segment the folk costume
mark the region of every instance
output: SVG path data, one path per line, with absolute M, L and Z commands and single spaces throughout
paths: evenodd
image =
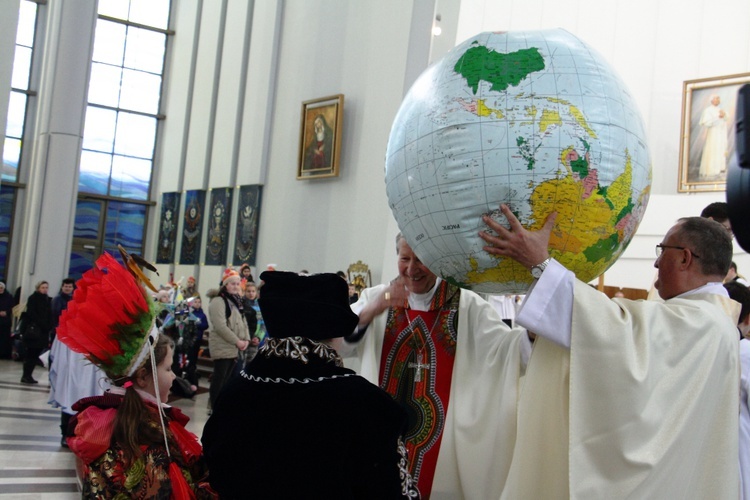
M 121 249 L 127 269 L 108 254 L 103 254 L 78 282 L 74 297 L 61 317 L 57 338 L 75 352 L 84 354 L 87 361 L 99 367 L 115 386 L 103 395 L 85 398 L 72 406 L 79 413 L 70 420 L 75 432 L 66 441 L 82 463 L 83 498 L 154 498 L 187 499 L 216 497 L 205 481 L 206 470 L 202 463 L 201 448 L 196 436 L 183 428 L 188 419 L 177 410 L 160 403 L 154 349 L 159 333 L 155 325 L 154 304 L 135 276 L 150 284 L 130 256 Z M 122 441 L 115 436 L 117 417 L 126 404 L 144 405 L 146 418 L 134 423 L 139 454 L 128 459 Z M 141 368 L 150 361 L 152 369 L 155 397 L 136 388 L 133 381 Z M 143 430 L 149 430 L 149 435 L 163 435 L 163 441 L 143 438 Z
M 419 498 L 409 475 L 402 435 L 406 422 L 406 414 L 385 392 L 344 367 L 338 353 L 323 340 L 340 337 L 352 331 L 359 319 L 349 310 L 347 284 L 334 274 L 306 276 L 274 271 L 262 273 L 263 294 L 259 301 L 265 320 L 269 338 L 243 372 L 228 382 L 218 399 L 204 430 L 202 440 L 210 472 L 210 483 L 223 499 L 249 498 L 297 499 L 301 498 L 368 499 Z M 248 464 L 262 464 L 258 472 L 248 479 Z
M 502 492 L 515 440 L 517 398 L 523 345 L 529 341 L 524 330 L 508 328 L 490 305 L 475 293 L 460 289 L 438 278 L 433 291 L 421 295 L 411 294 L 408 305 L 390 308 L 374 318 L 356 347 L 362 376 L 384 389 L 408 411 L 409 419 L 406 443 L 412 473 L 423 496 L 435 499 L 498 498 Z M 381 285 L 363 291 L 353 310 L 360 311 L 368 301 L 376 299 L 388 285 Z
M 515 321 L 539 335 L 525 376 L 524 394 L 519 403 L 516 449 L 503 498 L 588 499 L 613 498 L 690 498 L 735 499 L 739 497 L 738 448 L 739 371 L 736 321 L 739 305 L 729 299 L 720 283 L 709 284 L 660 303 L 609 298 L 574 278 L 572 273 L 553 259 L 530 291 Z

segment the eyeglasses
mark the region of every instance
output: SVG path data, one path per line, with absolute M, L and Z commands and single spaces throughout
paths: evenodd
M 657 258 L 660 257 L 664 249 L 669 249 L 669 248 L 682 250 L 686 250 L 690 251 L 694 258 L 700 258 L 700 256 L 696 254 L 686 247 L 679 246 L 675 246 L 660 244 L 655 245 L 655 251 Z

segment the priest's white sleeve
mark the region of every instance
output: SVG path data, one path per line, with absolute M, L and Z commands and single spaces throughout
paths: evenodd
M 516 317 L 516 323 L 524 327 L 529 331 L 542 336 L 564 347 L 569 349 L 571 344 L 571 334 L 572 312 L 574 293 L 574 274 L 552 258 L 539 280 L 533 283 Z

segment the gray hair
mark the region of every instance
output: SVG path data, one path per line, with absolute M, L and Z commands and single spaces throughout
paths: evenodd
M 690 250 L 695 253 L 698 257 L 702 274 L 706 276 L 726 276 L 732 261 L 733 253 L 732 239 L 728 232 L 720 223 L 713 220 L 700 217 L 686 217 L 678 220 L 680 225 L 677 233 L 683 245 L 690 245 Z
M 405 241 L 405 238 L 402 233 L 403 232 L 399 232 L 396 236 L 395 238 L 396 248 L 396 252 L 398 256 L 398 247 L 400 240 L 404 239 Z

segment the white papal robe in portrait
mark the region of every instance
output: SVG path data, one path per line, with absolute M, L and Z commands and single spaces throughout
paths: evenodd
M 509 329 L 490 305 L 475 293 L 461 289 L 457 331 L 457 342 L 448 409 L 430 497 L 434 500 L 486 499 L 499 498 L 510 463 L 515 440 L 518 383 L 521 367 L 522 351 L 529 346 L 525 330 L 519 328 Z M 361 375 L 378 386 L 382 347 L 388 314 L 387 310 L 372 320 L 364 337 L 357 346 Z M 359 302 L 352 306 L 356 313 L 365 303 L 376 298 L 387 285 L 381 285 L 363 291 Z
M 554 260 L 530 292 L 517 317 L 518 323 L 543 336 L 538 338 L 527 369 L 519 411 L 516 447 L 503 499 L 735 499 L 739 496 L 738 443 L 739 368 L 736 321 L 740 305 L 721 294 L 722 284 L 710 284 L 662 303 L 609 298 L 581 282 Z M 567 330 L 570 348 L 566 347 L 560 331 Z
M 728 130 L 726 117 L 720 117 L 721 107 L 712 105 L 703 111 L 700 121 L 700 125 L 704 127 L 706 131 L 706 137 L 702 153 L 699 173 L 701 177 L 713 177 L 719 175 L 724 169 L 726 171 L 728 147 Z

